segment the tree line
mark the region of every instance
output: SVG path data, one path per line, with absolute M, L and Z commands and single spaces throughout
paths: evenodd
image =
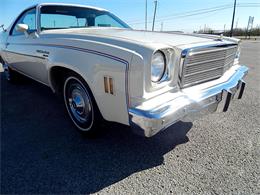
M 237 28 L 233 30 L 233 36 L 260 36 L 260 27 L 257 27 L 253 28 L 249 30 L 245 29 L 247 28 L 241 29 L 243 28 Z M 207 34 L 213 34 L 217 35 L 222 34 L 225 36 L 229 36 L 230 34 L 230 30 L 224 32 L 222 31 L 216 31 L 210 28 L 208 28 L 204 30 L 194 31 L 194 33 Z

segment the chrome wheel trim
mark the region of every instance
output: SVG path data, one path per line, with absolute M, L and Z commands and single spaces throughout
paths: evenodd
M 70 117 L 75 125 L 82 131 L 88 131 L 92 128 L 94 120 L 94 112 L 92 103 L 91 98 L 87 90 L 84 85 L 80 80 L 75 77 L 71 76 L 71 77 L 67 78 L 64 84 L 64 89 L 63 89 L 65 105 Z M 72 86 L 68 85 L 71 81 L 73 84 Z M 68 90 L 68 87 L 72 87 L 70 88 Z M 84 125 L 88 124 L 86 127 Z
M 11 80 L 10 69 L 7 65 L 6 67 L 5 64 L 3 64 L 4 72 L 6 78 L 9 82 Z

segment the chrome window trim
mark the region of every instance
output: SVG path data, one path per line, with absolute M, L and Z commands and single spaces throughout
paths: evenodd
M 35 9 L 36 11 L 36 25 L 35 23 L 36 27 L 36 31 L 38 29 L 37 22 L 37 6 L 32 6 L 28 8 L 19 14 L 18 16 L 11 25 L 11 27 L 8 33 L 9 36 L 21 36 L 19 35 L 12 35 L 14 29 L 17 23 L 24 14 L 31 10 Z

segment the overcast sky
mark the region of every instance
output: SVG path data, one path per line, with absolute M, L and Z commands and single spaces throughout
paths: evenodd
M 224 25 L 226 25 L 226 29 L 230 29 L 233 8 L 232 7 L 234 0 L 158 0 L 158 5 L 157 20 L 155 28 L 157 30 L 163 29 L 164 30 L 178 30 L 188 32 L 195 30 L 203 29 L 205 25 L 213 29 L 220 30 L 224 29 Z M 144 29 L 145 7 L 145 0 L 51 0 L 0 0 L 0 24 L 5 24 L 5 26 L 9 26 L 12 21 L 22 10 L 31 5 L 43 2 L 60 2 L 89 5 L 100 7 L 107 9 L 125 21 L 134 28 L 140 29 Z M 254 26 L 260 25 L 260 0 L 237 0 L 238 5 L 235 23 L 238 27 L 243 28 L 247 27 L 248 17 L 251 16 L 255 16 Z M 148 28 L 151 29 L 154 6 L 154 0 L 148 0 L 148 13 L 149 21 Z

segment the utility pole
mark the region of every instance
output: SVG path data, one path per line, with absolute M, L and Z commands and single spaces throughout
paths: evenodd
M 145 30 L 147 30 L 147 20 L 148 8 L 148 4 L 147 0 L 146 0 L 145 5 Z
M 163 27 L 164 23 L 162 21 L 161 23 L 161 31 L 163 31 Z
M 155 21 L 156 17 L 157 7 L 158 1 L 156 0 L 154 1 L 155 5 L 154 15 L 153 22 L 152 31 L 154 31 Z
M 235 0 L 234 3 L 233 15 L 232 20 L 231 28 L 230 33 L 230 37 L 234 36 L 233 35 L 233 29 L 235 16 L 236 8 L 236 1 L 238 0 Z
M 245 36 L 246 40 L 248 36 L 249 27 L 251 20 L 251 16 L 249 16 L 249 18 L 246 32 L 246 38 Z
M 236 22 L 236 30 L 238 27 L 239 17 Z
M 249 40 L 250 38 L 250 30 L 252 29 L 254 20 L 254 17 L 249 16 L 249 18 L 246 32 L 246 40 L 248 35 L 249 35 Z

